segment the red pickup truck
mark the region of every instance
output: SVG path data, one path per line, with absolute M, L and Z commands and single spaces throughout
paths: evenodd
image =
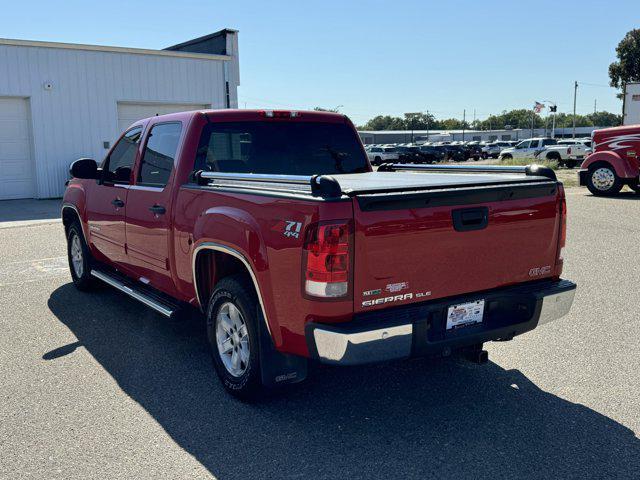
M 322 112 L 224 110 L 189 112 L 159 116 L 135 122 L 118 140 L 99 167 L 91 158 L 74 161 L 62 208 L 72 282 L 82 291 L 91 287 L 97 278 L 170 318 L 193 307 L 204 314 L 214 367 L 227 390 L 239 396 L 254 396 L 263 387 L 303 381 L 309 359 L 336 365 L 352 365 L 418 356 L 447 355 L 459 350 L 477 361 L 486 360 L 483 341 L 507 340 L 566 314 L 572 303 L 576 285 L 561 278 L 566 226 L 566 208 L 563 188 L 552 171 L 543 167 L 384 165 L 374 173 L 354 127 L 344 115 Z

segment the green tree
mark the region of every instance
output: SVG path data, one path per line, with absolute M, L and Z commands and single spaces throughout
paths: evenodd
M 433 129 L 436 124 L 436 120 L 434 116 L 429 113 L 425 113 L 419 112 L 417 113 L 413 113 L 405 114 L 403 119 L 407 129 L 410 130 L 424 130 Z
M 469 129 L 469 125 L 468 122 L 462 122 L 461 120 L 453 118 L 445 119 L 438 122 L 437 129 L 448 130 L 459 130 L 464 128 Z
M 618 126 L 622 125 L 622 115 L 615 114 L 610 112 L 603 111 L 601 112 L 596 112 L 587 116 L 590 118 L 592 124 L 595 126 L 603 127 Z
M 616 47 L 617 61 L 610 64 L 609 69 L 610 85 L 615 88 L 622 88 L 625 83 L 636 81 L 640 81 L 640 29 L 635 29 L 628 32 Z
M 405 130 L 405 123 L 404 119 L 387 115 L 378 115 L 367 122 L 363 127 L 364 130 Z

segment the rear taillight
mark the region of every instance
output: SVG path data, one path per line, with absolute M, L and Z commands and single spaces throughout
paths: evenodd
M 351 234 L 350 222 L 334 222 L 327 223 L 322 222 L 310 225 L 306 232 L 303 253 L 303 276 L 305 293 L 313 297 L 330 298 L 346 297 L 349 293 Z
M 564 189 L 562 185 L 559 185 L 559 202 L 560 200 L 559 209 L 560 225 L 558 249 L 558 256 L 557 263 L 562 263 L 563 259 L 564 249 L 566 244 L 567 226 L 567 213 L 566 198 Z
M 568 155 L 570 155 L 572 150 L 571 151 L 571 147 L 568 147 L 567 152 Z

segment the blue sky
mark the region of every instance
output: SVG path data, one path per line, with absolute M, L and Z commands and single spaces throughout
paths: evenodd
M 240 107 L 300 108 L 339 106 L 358 124 L 377 114 L 395 114 L 431 110 L 438 118 L 461 117 L 464 108 L 468 119 L 481 118 L 513 108 L 529 108 L 535 100 L 556 100 L 560 112 L 572 110 L 573 80 L 583 82 L 579 89 L 577 109 L 581 114 L 591 112 L 597 99 L 598 109 L 620 112 L 621 105 L 608 85 L 607 67 L 615 58 L 615 47 L 627 31 L 638 26 L 637 1 L 448 1 L 395 0 L 252 1 L 176 0 L 91 2 L 78 0 L 52 1 L 5 2 L 0 19 L 0 37 L 150 48 L 161 48 L 227 27 L 239 30 L 241 81 L 239 91 Z

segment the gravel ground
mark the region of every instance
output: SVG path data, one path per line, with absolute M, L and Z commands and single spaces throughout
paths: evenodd
M 570 316 L 509 342 L 489 345 L 490 363 L 481 366 L 454 359 L 431 362 L 422 359 L 360 368 L 315 367 L 307 382 L 251 406 L 227 397 L 213 376 L 201 328 L 196 323 L 174 324 L 108 287 L 91 294 L 77 292 L 69 282 L 61 223 L 0 228 L 0 478 L 243 478 L 637 478 L 640 467 L 640 321 L 637 314 L 640 295 L 640 196 L 626 195 L 612 199 L 594 198 L 581 189 L 568 189 L 569 229 L 565 276 L 580 285 Z

